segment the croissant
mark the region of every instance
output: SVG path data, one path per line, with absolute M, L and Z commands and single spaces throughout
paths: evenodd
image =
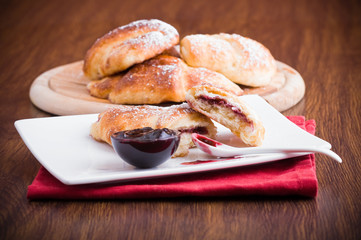
M 137 63 L 139 63 L 151 58 L 176 45 L 179 41 L 179 35 L 176 29 L 172 26 L 162 21 L 154 19 L 149 20 L 139 20 L 113 30 L 97 40 L 87 52 L 84 61 L 83 73 L 91 79 L 99 79 L 124 70 Z
M 185 101 L 185 95 L 188 90 L 194 86 L 199 85 L 213 85 L 237 95 L 241 95 L 243 91 L 239 86 L 228 79 L 221 74 L 204 68 L 196 68 L 190 67 L 181 59 L 176 57 L 164 55 L 160 55 L 156 57 L 134 66 L 127 71 L 111 77 L 108 77 L 98 81 L 91 81 L 87 86 L 91 95 L 100 98 L 108 98 L 112 103 L 121 104 L 158 104 L 164 102 L 181 102 Z
M 174 157 L 184 156 L 188 154 L 189 148 L 194 147 L 190 134 L 196 132 L 213 138 L 216 134 L 216 128 L 211 120 L 202 114 L 190 108 L 188 104 L 184 103 L 179 105 L 175 105 L 168 107 L 163 107 L 144 105 L 139 106 L 121 105 L 115 108 L 111 108 L 99 114 L 97 122 L 92 124 L 90 134 L 95 140 L 105 142 L 112 145 L 110 136 L 116 132 L 146 127 L 159 128 L 167 128 L 179 131 L 181 135 L 179 147 L 173 156 Z
M 188 91 L 186 97 L 186 101 L 192 108 L 218 122 L 228 128 L 245 143 L 252 146 L 261 146 L 264 138 L 265 130 L 263 125 L 256 113 L 244 102 L 238 97 L 232 94 L 211 86 L 196 86 Z
M 194 67 L 204 67 L 217 72 L 221 73 L 229 79 L 236 83 L 249 86 L 256 87 L 268 85 L 271 81 L 271 77 L 275 74 L 277 69 L 275 60 L 267 48 L 266 48 L 260 43 L 251 39 L 235 34 L 223 34 L 207 35 L 198 34 L 186 36 L 182 39 L 180 45 L 180 54 L 187 64 Z

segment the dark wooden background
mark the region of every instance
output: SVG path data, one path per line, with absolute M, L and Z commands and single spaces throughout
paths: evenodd
M 242 1 L 214 0 L 190 1 L 172 0 L 66 1 L 62 0 L 10 1 L 0 0 L 0 150 L 0 239 L 317 239 L 361 239 L 361 208 L 360 204 L 361 180 L 360 122 L 361 98 L 361 10 L 360 1 L 318 1 L 246 0 Z M 32 105 L 28 95 L 31 83 L 41 73 L 51 68 L 82 59 L 86 51 L 96 39 L 112 29 L 135 20 L 157 18 L 176 26 L 182 37 L 194 33 L 237 33 L 257 40 L 269 48 L 275 58 L 297 69 L 304 78 L 307 87 L 305 97 L 298 105 L 283 114 L 288 115 L 304 115 L 309 119 L 314 118 L 318 123 L 316 135 L 332 143 L 334 150 L 345 160 L 341 165 L 324 156 L 317 155 L 317 172 L 319 183 L 319 192 L 317 198 L 281 197 L 188 198 L 176 199 L 99 201 L 28 201 L 26 197 L 27 187 L 35 177 L 40 165 L 23 143 L 13 125 L 16 119 L 51 116 Z

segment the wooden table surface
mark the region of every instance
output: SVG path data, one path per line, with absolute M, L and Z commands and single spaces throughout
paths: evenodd
M 252 1 L 204 0 L 200 1 L 162 0 L 82 1 L 46 0 L 30 1 L 0 1 L 0 92 L 1 100 L 0 150 L 0 239 L 317 239 L 361 239 L 361 176 L 360 124 L 361 96 L 361 9 L 359 1 L 336 0 L 322 1 Z M 83 59 L 86 51 L 96 39 L 112 29 L 135 20 L 157 18 L 176 26 L 182 37 L 194 33 L 237 33 L 257 40 L 269 48 L 275 58 L 290 65 L 300 72 L 306 82 L 306 94 L 301 102 L 282 114 L 289 115 L 303 115 L 318 122 L 316 135 L 332 143 L 334 149 L 343 159 L 343 163 L 339 164 L 322 155 L 316 155 L 319 190 L 317 198 L 285 197 L 245 197 L 99 201 L 30 201 L 26 199 L 27 188 L 38 172 L 40 165 L 21 140 L 13 124 L 17 119 L 52 116 L 34 107 L 29 98 L 29 88 L 34 79 L 43 72 L 57 66 Z

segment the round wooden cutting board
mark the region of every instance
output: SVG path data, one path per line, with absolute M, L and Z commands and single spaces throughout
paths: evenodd
M 32 84 L 30 90 L 30 98 L 33 104 L 39 108 L 49 113 L 57 115 L 71 115 L 95 113 L 99 113 L 110 107 L 117 106 L 106 99 L 95 98 L 90 95 L 86 87 L 90 80 L 84 76 L 82 71 L 83 61 L 76 62 L 64 65 L 48 70 L 36 78 Z M 245 94 L 257 94 L 261 96 L 280 112 L 288 109 L 295 105 L 303 98 L 305 91 L 305 85 L 301 76 L 296 70 L 285 64 L 277 61 L 278 71 L 268 86 L 257 88 L 247 88 L 243 87 Z

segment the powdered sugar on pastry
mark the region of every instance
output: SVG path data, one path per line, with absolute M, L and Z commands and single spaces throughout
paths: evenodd
M 139 63 L 151 58 L 176 45 L 179 40 L 179 35 L 176 29 L 172 26 L 159 20 L 152 19 L 150 20 L 138 20 L 127 25 L 116 28 L 97 40 L 87 52 L 85 57 L 83 70 L 85 75 L 92 79 L 99 79 L 124 70 L 137 63 Z
M 196 67 L 204 67 L 221 73 L 234 82 L 245 85 L 254 87 L 267 85 L 270 81 L 272 76 L 276 73 L 276 62 L 268 49 L 258 42 L 248 38 L 246 38 L 236 34 L 230 34 L 220 33 L 222 34 L 208 35 L 197 34 L 187 36 L 183 38 L 180 44 L 180 52 L 183 59 L 190 65 Z
M 236 34 L 232 34 L 230 38 L 237 40 L 237 42 L 241 46 L 243 46 L 238 50 L 242 53 L 240 54 L 243 55 L 248 56 L 247 59 L 242 67 L 246 69 L 251 67 L 254 66 L 259 67 L 266 66 L 270 66 L 275 63 L 274 61 L 267 59 L 271 56 L 270 55 L 269 51 L 264 51 L 264 46 L 253 40 L 248 38 L 246 38 Z M 230 37 L 229 36 L 222 34 L 220 35 L 224 36 L 226 39 Z M 237 47 L 237 44 L 236 46 L 233 47 Z
M 181 59 L 176 57 L 164 55 L 161 55 L 136 65 L 131 68 L 125 73 L 106 78 L 98 81 L 93 81 L 88 84 L 88 88 L 92 96 L 103 98 L 108 98 L 112 103 L 123 104 L 156 104 L 164 102 L 181 102 L 185 101 L 185 95 L 187 90 L 194 86 L 206 84 L 213 85 L 235 94 L 239 95 L 243 92 L 241 88 L 221 74 L 204 68 L 196 68 L 190 67 Z
M 162 39 L 169 40 L 170 40 L 177 36 L 178 34 L 177 30 L 172 26 L 162 21 L 155 19 L 152 19 L 148 20 L 141 20 L 135 21 L 127 25 L 118 28 L 120 29 L 133 28 L 138 29 L 142 29 L 146 28 L 151 29 L 156 29 L 163 34 L 163 35 Z M 156 39 L 152 39 L 152 41 L 161 39 Z

